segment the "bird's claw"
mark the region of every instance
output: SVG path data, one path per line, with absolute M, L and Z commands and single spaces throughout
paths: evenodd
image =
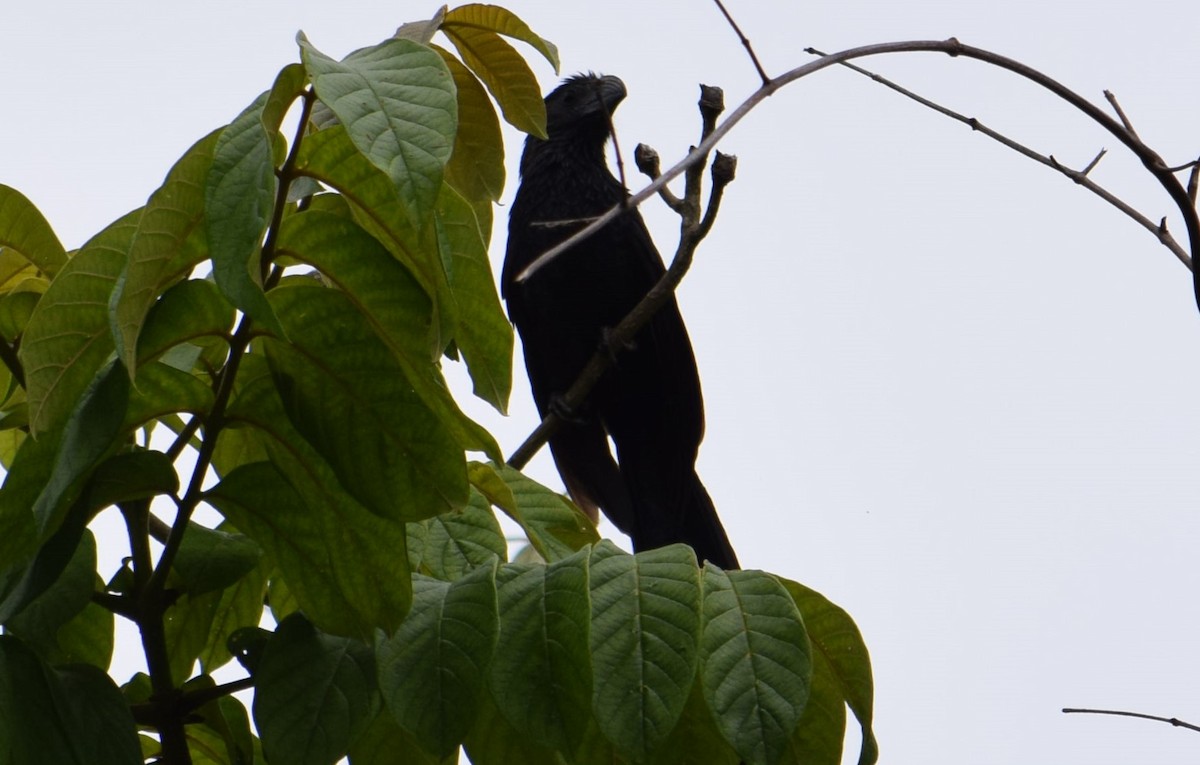
M 548 412 L 552 414 L 565 422 L 575 424 L 582 424 L 586 421 L 576 410 L 569 405 L 563 395 L 559 394 L 553 394 L 548 403 Z
M 613 340 L 613 329 L 605 326 L 601 331 L 601 347 L 608 356 L 610 361 L 615 365 L 617 364 L 618 356 L 621 352 L 634 350 L 637 347 L 635 339 L 630 339 L 619 342 Z

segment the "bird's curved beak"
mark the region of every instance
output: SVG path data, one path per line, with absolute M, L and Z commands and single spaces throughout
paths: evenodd
M 599 94 L 604 106 L 609 113 L 612 113 L 617 105 L 626 97 L 627 93 L 626 87 L 621 79 L 612 75 L 607 75 L 600 78 L 599 90 Z

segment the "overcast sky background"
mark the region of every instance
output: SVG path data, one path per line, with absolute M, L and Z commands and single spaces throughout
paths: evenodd
M 708 429 L 699 468 L 744 564 L 803 581 L 849 610 L 873 652 L 877 730 L 884 763 L 1179 763 L 1196 761 L 1200 735 L 1147 721 L 1060 715 L 1061 706 L 1117 707 L 1200 722 L 1198 515 L 1200 488 L 1200 324 L 1187 271 L 1143 229 L 1068 180 L 849 71 L 828 70 L 779 92 L 736 128 L 721 147 L 741 160 L 717 223 L 680 292 L 707 395 Z M 299 28 L 331 56 L 379 41 L 402 22 L 431 16 L 435 2 L 18 2 L 0 10 L 0 180 L 32 198 L 70 249 L 145 199 L 191 142 L 237 115 L 297 53 L 293 38 Z M 832 51 L 873 42 L 956 37 L 1027 62 L 1102 104 L 1102 89 L 1113 89 L 1144 139 L 1173 164 L 1200 155 L 1199 2 L 1188 0 L 866 2 L 727 0 L 770 73 L 808 62 L 805 45 Z M 722 85 L 731 108 L 757 87 L 757 75 L 712 3 L 509 1 L 506 5 L 561 49 L 564 74 L 589 69 L 621 76 L 630 90 L 615 122 L 627 158 L 638 141 L 655 146 L 669 164 L 695 140 L 697 83 Z M 1078 168 L 1104 146 L 1114 150 L 1091 175 L 1155 219 L 1171 211 L 1169 199 L 1110 136 L 1017 77 L 943 54 L 911 54 L 859 62 Z M 510 418 L 479 405 L 469 408 L 511 452 L 536 422 L 519 357 Z M 654 200 L 643 209 L 663 252 L 673 252 L 678 223 Z M 510 131 L 508 202 L 515 187 L 520 136 Z M 492 243 L 493 266 L 502 262 L 506 215 L 500 210 Z M 546 90 L 558 79 L 537 54 L 523 47 Z M 529 471 L 552 487 L 560 485 L 546 454 Z M 101 541 L 112 561 L 127 553 L 118 534 Z

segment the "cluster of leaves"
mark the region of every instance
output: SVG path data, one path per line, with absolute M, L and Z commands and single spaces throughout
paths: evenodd
M 839 762 L 848 704 L 864 727 L 862 762 L 873 762 L 870 669 L 865 649 L 850 617 L 815 592 L 763 573 L 701 569 L 683 545 L 632 556 L 598 540 L 593 525 L 567 501 L 506 466 L 492 436 L 462 413 L 441 376 L 444 356 L 464 361 L 477 394 L 503 412 L 509 394 L 513 339 L 496 294 L 487 254 L 494 204 L 504 186 L 503 151 L 494 100 L 510 124 L 542 136 L 546 119 L 536 79 L 504 36 L 526 42 L 558 68 L 555 48 L 502 8 L 470 4 L 400 28 L 395 36 L 336 61 L 299 36 L 301 59 L 235 119 L 191 146 L 146 203 L 68 254 L 32 202 L 0 185 L 0 460 L 8 472 L 0 494 L 0 745 L 2 762 L 329 763 L 347 755 L 354 764 L 452 761 L 462 745 L 474 762 Z M 135 623 L 149 668 L 118 687 L 108 675 L 116 615 Z M 129 531 L 129 555 L 117 572 L 99 572 L 92 520 L 109 511 L 121 514 Z M 512 517 L 529 538 L 529 561 L 512 562 L 493 507 Z M 219 686 L 211 673 L 237 658 L 247 676 Z M 225 519 L 213 529 L 192 519 L 202 505 Z M 253 688 L 253 725 L 234 692 Z M 300 115 L 290 143 L 280 131 L 288 113 Z M 173 523 L 162 521 L 151 507 L 175 507 Z M 458 55 L 431 42 L 441 32 Z

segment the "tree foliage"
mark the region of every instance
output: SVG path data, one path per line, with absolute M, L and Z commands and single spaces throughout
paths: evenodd
M 338 60 L 299 34 L 299 56 L 239 116 L 194 143 L 145 202 L 68 254 L 43 216 L 19 191 L 0 185 L 0 456 L 7 473 L 0 499 L 0 762 L 326 763 L 449 762 L 461 746 L 474 762 L 839 763 L 848 705 L 864 730 L 860 762 L 874 762 L 869 661 L 853 621 L 820 594 L 762 572 L 701 568 L 683 545 L 632 555 L 599 540 L 590 521 L 565 499 L 507 466 L 495 438 L 461 411 L 441 373 L 444 358 L 465 363 L 477 395 L 503 413 L 510 390 L 513 337 L 496 294 L 486 248 L 505 170 L 497 112 L 522 131 L 543 135 L 546 121 L 538 84 L 512 38 L 558 65 L 556 48 L 503 8 L 470 4 L 400 28 L 394 36 Z M 91 522 L 101 513 L 120 513 L 129 531 L 129 555 L 118 571 L 99 571 Z M 126 679 L 109 676 L 115 616 L 131 620 L 140 632 L 149 672 Z M 522 528 L 532 553 L 512 563 L 496 509 Z M 218 685 L 211 673 L 237 659 L 243 678 Z M 225 519 L 212 529 L 192 518 L 202 505 Z M 251 711 L 231 694 L 253 688 Z

